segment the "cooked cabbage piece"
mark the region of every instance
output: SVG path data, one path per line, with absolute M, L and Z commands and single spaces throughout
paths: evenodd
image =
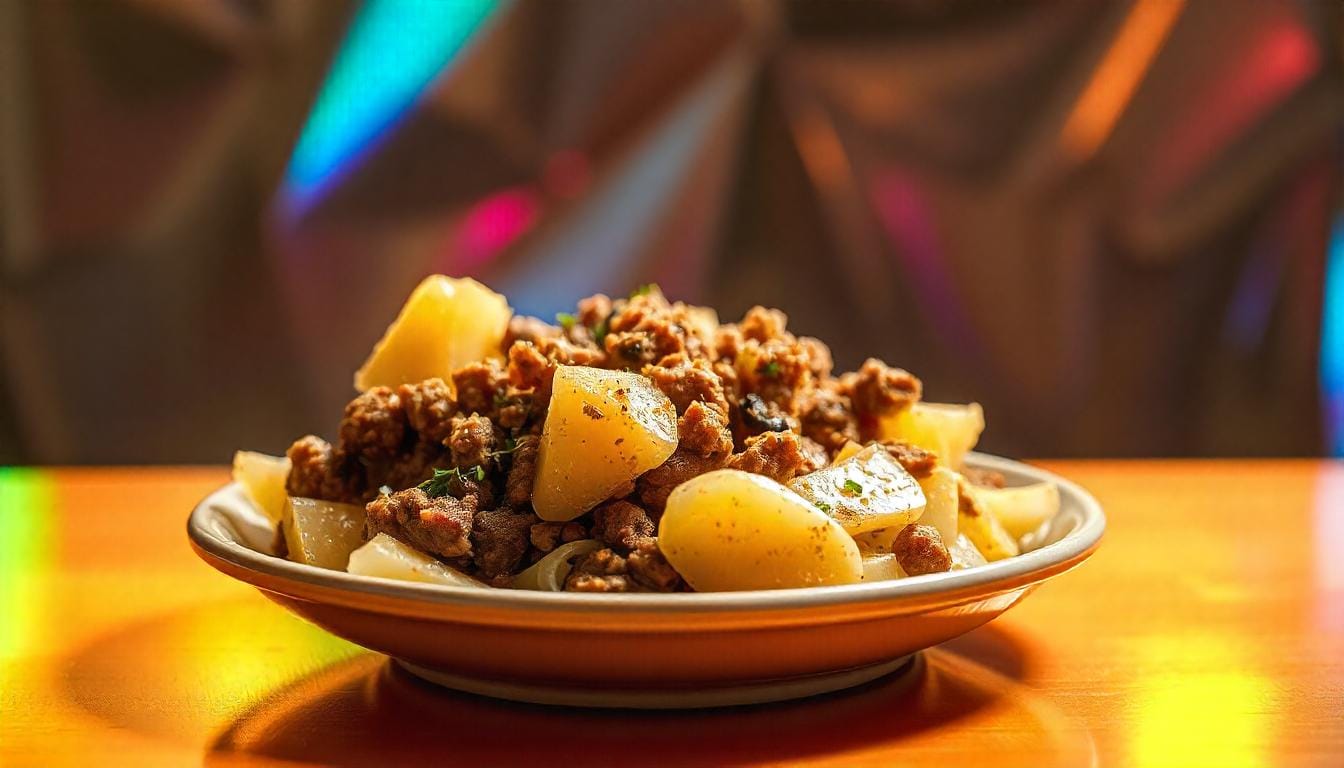
M 958 570 L 979 566 L 988 563 L 985 558 L 965 534 L 960 534 L 948 548 L 952 561 L 952 570 Z
M 1057 513 L 1060 507 L 1059 489 L 1052 483 L 1045 482 L 1022 486 L 999 489 L 989 488 L 977 488 L 974 495 L 981 506 L 997 519 L 1010 536 L 1016 539 L 1035 530 Z
M 898 528 L 919 519 L 926 505 L 924 493 L 919 483 L 880 445 L 870 445 L 844 461 L 797 478 L 789 483 L 789 488 L 837 521 L 849 534 L 858 534 L 885 528 Z
M 535 513 L 545 521 L 567 521 L 582 515 L 645 472 L 663 463 L 677 449 L 677 414 L 670 400 L 646 378 L 636 373 L 577 366 L 559 366 L 555 374 L 552 393 L 540 443 L 532 500 Z
M 945 466 L 956 469 L 961 467 L 965 456 L 976 444 L 985 426 L 982 407 L 978 404 L 958 405 L 920 402 L 883 421 L 880 427 L 883 438 L 903 441 L 936 453 Z
M 943 542 L 953 542 L 958 536 L 958 497 L 957 474 L 943 467 L 938 467 L 927 477 L 919 481 L 927 502 L 924 512 L 918 522 L 937 528 Z
M 481 588 L 487 588 L 487 585 L 417 550 L 385 533 L 380 533 L 349 554 L 347 572 L 354 574 L 415 582 Z
M 360 506 L 299 497 L 289 497 L 282 521 L 282 527 L 290 560 L 336 570 L 345 570 L 351 553 L 363 543 L 365 524 L 365 509 Z
M 581 557 L 606 547 L 603 543 L 590 539 L 584 539 L 563 544 L 547 554 L 535 563 L 517 575 L 511 584 L 512 588 L 545 591 L 563 591 L 565 581 L 572 569 L 575 561 Z
M 888 553 L 886 554 L 869 555 L 862 558 L 862 581 L 867 582 L 905 578 L 906 574 L 894 554 Z
M 236 451 L 232 466 L 232 479 L 240 484 L 248 497 L 273 523 L 279 523 L 283 517 L 287 498 L 286 482 L 290 469 L 290 462 L 288 458 L 247 451 Z
M 396 386 L 436 377 L 451 381 L 451 371 L 470 363 L 501 355 L 500 347 L 512 313 L 504 297 L 470 278 L 451 278 L 433 274 L 418 285 L 355 376 L 354 382 L 357 389 L 364 391 L 376 386 Z
M 858 547 L 838 522 L 789 489 L 766 477 L 725 468 L 707 473 L 683 483 L 672 492 L 660 522 L 659 546 L 667 560 L 696 591 L 723 591 L 803 587 L 858 582 L 864 573 Z

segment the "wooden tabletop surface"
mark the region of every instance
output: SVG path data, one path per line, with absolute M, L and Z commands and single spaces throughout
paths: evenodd
M 1097 462 L 1045 462 L 1094 492 L 1107 511 L 1110 526 L 1099 552 L 1083 566 L 1049 583 L 994 623 L 927 653 L 925 674 L 908 689 L 882 683 L 805 702 L 698 713 L 587 712 L 507 704 L 430 688 L 389 667 L 385 659 L 329 636 L 199 562 L 187 546 L 183 522 L 196 500 L 228 478 L 224 469 L 0 470 L 0 765 L 379 764 L 481 765 L 483 754 L 506 766 L 549 756 L 549 765 L 1129 765 L 1216 766 L 1344 765 L 1344 464 L 1320 462 Z

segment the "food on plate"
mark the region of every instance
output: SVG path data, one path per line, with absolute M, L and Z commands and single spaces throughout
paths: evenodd
M 591 296 L 552 322 L 513 314 L 504 298 L 473 280 L 433 276 L 420 283 L 356 376 L 357 396 L 347 404 L 332 442 L 311 434 L 293 442 L 284 458 L 239 452 L 234 477 L 261 511 L 278 524 L 289 559 L 361 575 L 449 585 L 585 592 L 679 592 L 787 588 L 879 581 L 971 568 L 1019 553 L 1018 538 L 1035 530 L 1059 510 L 1059 494 L 1052 484 L 1004 489 L 1003 477 L 964 464 L 985 425 L 979 405 L 926 404 L 918 377 L 870 357 L 855 371 L 836 374 L 825 343 L 790 331 L 783 312 L 755 306 L 738 322 L 721 323 L 714 311 L 668 300 L 656 286 L 644 286 L 626 297 Z

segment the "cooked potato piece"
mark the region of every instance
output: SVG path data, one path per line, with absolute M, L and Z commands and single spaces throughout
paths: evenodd
M 1060 499 L 1058 488 L 1052 483 L 1045 482 L 1024 486 L 999 489 L 987 488 L 977 488 L 974 493 L 980 505 L 997 519 L 1010 536 L 1016 539 L 1035 530 L 1059 511 Z
M 678 447 L 677 416 L 671 401 L 646 378 L 636 373 L 575 366 L 559 366 L 555 374 L 550 403 L 542 435 L 533 490 L 533 509 L 545 521 L 566 521 L 578 517 L 645 472 L 663 463 Z
M 858 582 L 863 574 L 861 558 L 855 542 L 836 521 L 787 488 L 764 476 L 727 469 L 702 474 L 677 487 L 671 494 L 660 522 L 659 546 L 668 561 L 696 591 L 722 591 L 803 587 Z
M 955 469 L 961 466 L 965 456 L 976 444 L 984 427 L 983 410 L 979 404 L 957 405 L 919 402 L 882 422 L 880 429 L 884 438 L 904 441 L 936 453 L 945 466 Z
M 895 555 L 890 553 L 862 557 L 862 581 L 869 582 L 905 578 L 906 574 L 900 565 Z
M 989 561 L 994 561 L 1019 554 L 1019 548 L 1015 539 L 1005 530 L 996 517 L 989 513 L 978 500 L 980 489 L 974 489 L 962 479 L 959 483 L 959 492 L 963 497 L 960 501 L 958 523 L 958 528 L 983 555 Z
M 385 533 L 379 533 L 366 543 L 349 554 L 346 570 L 352 574 L 425 583 L 482 588 L 487 588 L 487 585 L 415 549 Z
M 232 479 L 241 485 L 247 495 L 259 509 L 274 523 L 279 523 L 284 514 L 287 496 L 285 488 L 291 462 L 285 457 L 276 457 L 249 451 L 237 451 L 234 456 L 232 468 Z
M 504 297 L 470 278 L 455 279 L 433 274 L 418 285 L 355 376 L 355 387 L 362 392 L 376 386 L 395 386 L 436 377 L 449 381 L 453 370 L 469 363 L 501 355 L 500 347 L 512 313 Z
M 933 526 L 938 529 L 940 536 L 944 542 L 952 542 L 957 538 L 958 504 L 957 474 L 943 467 L 938 467 L 927 477 L 919 481 L 927 502 L 924 512 L 919 521 L 920 523 Z
M 847 460 L 797 478 L 789 483 L 789 488 L 840 523 L 849 534 L 856 534 L 887 528 L 898 528 L 919 519 L 925 508 L 925 496 L 919 484 L 881 445 L 873 445 L 861 450 Z
M 948 549 L 950 555 L 952 559 L 952 570 L 958 570 L 979 566 L 988 563 L 985 558 L 965 534 L 960 534 Z
M 349 554 L 363 543 L 365 523 L 365 509 L 359 506 L 299 497 L 289 497 L 282 524 L 290 560 L 336 570 L 346 570 Z
M 834 466 L 852 457 L 863 450 L 863 446 L 853 441 L 847 441 L 837 453 L 830 465 Z

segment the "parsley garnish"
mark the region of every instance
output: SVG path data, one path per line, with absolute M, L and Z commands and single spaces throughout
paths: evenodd
M 858 495 L 863 493 L 863 487 L 857 482 L 851 479 L 847 479 L 844 481 L 843 488 L 844 492 L 850 495 Z
M 600 347 L 604 346 L 604 341 L 610 330 L 610 323 L 611 317 L 610 315 L 597 326 L 593 330 L 595 342 Z
M 821 501 L 817 501 L 813 503 L 817 508 L 824 512 L 829 514 L 832 510 L 831 505 Z
M 460 489 L 462 483 L 470 476 L 478 482 L 484 481 L 485 477 L 484 467 L 478 465 L 468 469 L 464 472 L 458 468 L 446 469 L 433 469 L 433 477 L 416 486 L 429 497 L 434 498 L 450 495 L 452 485 L 456 483 Z
M 649 294 L 655 290 L 659 290 L 657 283 L 646 283 L 638 286 L 630 293 L 629 298 L 633 299 L 633 298 Z
M 575 314 L 561 312 L 556 314 L 556 322 L 567 332 L 573 329 L 577 321 Z
M 758 368 L 758 372 L 763 376 L 767 378 L 774 378 L 778 376 L 780 371 L 780 364 L 776 360 L 772 360 Z

